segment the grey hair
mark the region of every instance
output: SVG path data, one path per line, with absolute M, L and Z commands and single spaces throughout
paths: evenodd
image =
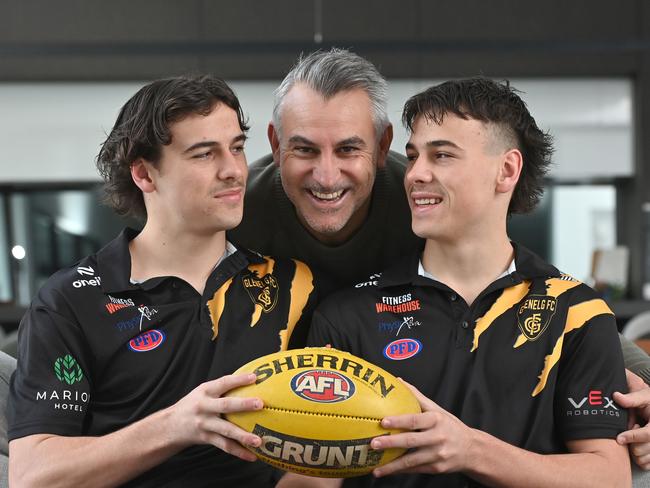
M 298 83 L 304 83 L 309 87 L 323 96 L 326 101 L 339 93 L 358 88 L 363 89 L 367 94 L 370 100 L 372 109 L 372 117 L 376 133 L 379 138 L 389 124 L 387 109 L 387 82 L 372 63 L 356 54 L 346 50 L 333 47 L 330 51 L 316 51 L 305 57 L 301 55 L 296 64 L 286 76 L 274 93 L 273 124 L 277 132 L 281 134 L 281 112 L 284 98 L 293 86 Z

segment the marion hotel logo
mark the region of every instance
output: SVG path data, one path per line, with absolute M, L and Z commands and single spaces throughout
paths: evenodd
M 57 358 L 53 367 L 55 376 L 61 383 L 63 387 L 44 391 L 38 391 L 36 395 L 36 401 L 47 401 L 54 410 L 62 410 L 83 412 L 89 401 L 90 395 L 84 391 L 80 392 L 72 387 L 83 380 L 83 373 L 81 368 L 74 357 L 68 354 L 62 357 Z

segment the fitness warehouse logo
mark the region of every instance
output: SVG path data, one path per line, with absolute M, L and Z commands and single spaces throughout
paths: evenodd
M 62 357 L 57 358 L 53 366 L 54 375 L 64 386 L 60 389 L 55 389 L 36 392 L 36 400 L 49 403 L 52 409 L 57 410 L 65 410 L 83 412 L 85 407 L 89 403 L 90 394 L 84 391 L 81 392 L 75 389 L 69 389 L 65 386 L 71 386 L 82 381 L 84 376 L 82 369 L 74 357 L 68 354 Z
M 73 281 L 72 285 L 76 288 L 82 288 L 86 286 L 101 286 L 101 277 L 95 276 L 95 272 L 93 268 L 89 266 L 78 266 L 77 269 L 77 273 L 82 276 L 86 276 L 90 279 L 80 279 Z
M 529 341 L 533 341 L 540 337 L 546 329 L 556 311 L 557 305 L 557 300 L 553 297 L 542 295 L 529 295 L 520 306 L 517 313 L 518 325 L 522 333 Z
M 605 416 L 620 417 L 620 411 L 609 397 L 603 395 L 601 390 L 590 390 L 585 397 L 577 398 L 568 397 L 569 408 L 566 413 L 567 416 L 596 416 L 600 415 Z
M 397 314 L 406 313 L 421 309 L 420 301 L 412 298 L 412 294 L 410 293 L 398 296 L 385 296 L 381 297 L 381 303 L 375 303 L 376 313 L 388 312 Z

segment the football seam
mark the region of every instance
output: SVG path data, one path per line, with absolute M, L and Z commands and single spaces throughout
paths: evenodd
M 279 412 L 305 415 L 318 416 L 331 417 L 349 419 L 361 420 L 368 421 L 377 422 L 381 421 L 381 418 L 367 417 L 348 415 L 330 413 L 316 412 L 304 411 L 284 408 L 265 406 L 263 408 L 266 410 L 270 410 Z

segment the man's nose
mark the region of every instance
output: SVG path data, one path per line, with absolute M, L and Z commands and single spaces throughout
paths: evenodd
M 314 180 L 321 186 L 325 188 L 334 188 L 339 180 L 340 172 L 339 162 L 336 157 L 331 154 L 321 154 L 321 156 L 315 164 L 313 175 Z

